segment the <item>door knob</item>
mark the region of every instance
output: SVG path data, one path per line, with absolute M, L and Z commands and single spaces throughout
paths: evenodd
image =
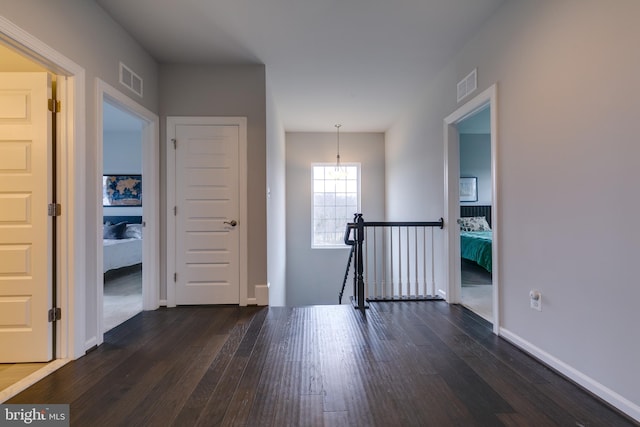
M 237 221 L 236 220 L 232 220 L 230 221 L 224 221 L 223 223 L 232 226 L 230 227 L 235 227 L 237 225 Z

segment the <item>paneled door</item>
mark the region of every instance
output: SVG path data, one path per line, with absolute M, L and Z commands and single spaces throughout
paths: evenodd
M 176 228 L 175 232 L 176 254 L 175 291 L 177 305 L 202 304 L 239 304 L 240 267 L 239 258 L 240 240 L 239 227 L 244 226 L 239 221 L 239 125 L 211 125 L 177 124 L 175 130 L 175 197 L 176 203 L 174 210 Z
M 51 114 L 48 110 L 48 100 L 51 94 L 51 78 L 47 73 L 0 73 L 0 362 L 42 362 L 52 360 L 52 324 L 48 320 L 48 311 L 51 306 L 52 290 L 52 220 L 47 213 L 47 206 L 51 198 L 52 143 Z

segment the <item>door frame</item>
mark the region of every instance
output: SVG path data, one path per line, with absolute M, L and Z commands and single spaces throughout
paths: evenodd
M 159 306 L 159 288 L 158 284 L 159 274 L 159 211 L 159 117 L 118 90 L 97 77 L 96 116 L 96 177 L 99 187 L 96 193 L 97 217 L 97 224 L 102 224 L 103 219 L 102 200 L 103 151 L 103 104 L 105 100 L 143 121 L 142 138 L 142 149 L 143 191 L 144 197 L 143 208 L 144 236 L 142 244 L 143 276 L 142 290 L 143 296 L 143 310 L 156 310 Z M 104 288 L 102 231 L 99 226 L 97 233 L 97 268 L 96 272 L 97 296 L 97 308 L 96 312 L 98 329 L 97 346 L 104 342 L 104 327 L 103 310 Z
M 176 242 L 176 222 L 174 212 L 176 204 L 176 151 L 173 146 L 172 140 L 176 138 L 175 131 L 176 125 L 233 125 L 238 126 L 239 130 L 239 218 L 240 247 L 239 260 L 240 277 L 239 282 L 239 306 L 247 306 L 248 282 L 248 239 L 247 178 L 247 117 L 185 117 L 169 116 L 166 123 L 167 193 L 166 216 L 167 220 L 166 237 L 167 242 L 166 275 L 166 286 L 167 292 L 166 307 L 176 307 L 176 289 L 174 278 L 176 254 L 175 250 Z
M 445 248 L 445 281 L 447 285 L 446 298 L 449 303 L 457 304 L 461 303 L 460 248 L 460 236 L 457 220 L 459 216 L 459 174 L 460 169 L 459 148 L 459 135 L 455 125 L 488 105 L 490 106 L 492 198 L 491 209 L 493 237 L 492 242 L 492 296 L 493 332 L 499 336 L 500 321 L 499 288 L 500 283 L 499 246 L 500 239 L 499 204 L 499 192 L 497 174 L 498 167 L 497 142 L 497 84 L 494 84 L 460 107 L 444 119 L 444 161 L 445 165 L 444 188 Z
M 12 48 L 26 55 L 55 74 L 57 79 L 57 98 L 61 101 L 62 109 L 57 118 L 57 161 L 58 201 L 62 207 L 62 215 L 56 217 L 56 223 L 58 238 L 56 250 L 57 278 L 58 285 L 56 292 L 58 305 L 62 312 L 61 320 L 56 322 L 54 331 L 57 343 L 55 353 L 57 359 L 68 360 L 78 358 L 85 354 L 86 316 L 85 306 L 86 298 L 86 243 L 84 239 L 86 230 L 85 211 L 86 202 L 85 167 L 86 152 L 85 87 L 85 70 L 77 64 L 0 15 L 0 38 Z M 50 372 L 37 374 L 44 376 Z

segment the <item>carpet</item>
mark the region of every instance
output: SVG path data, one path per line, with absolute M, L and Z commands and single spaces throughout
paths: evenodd
M 492 303 L 493 299 L 492 292 L 492 275 L 474 262 L 463 259 L 461 261 L 461 273 L 462 291 L 461 300 L 463 305 L 482 317 L 491 322 L 493 321 Z
M 119 325 L 142 311 L 142 271 L 140 266 L 134 266 L 115 272 L 110 272 L 105 276 L 104 289 L 103 310 L 104 332 L 105 332 Z

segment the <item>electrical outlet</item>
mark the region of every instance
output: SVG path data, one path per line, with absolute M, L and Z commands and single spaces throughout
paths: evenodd
M 540 291 L 536 290 L 531 290 L 530 293 L 530 308 L 539 311 L 543 310 L 542 309 L 542 296 Z

